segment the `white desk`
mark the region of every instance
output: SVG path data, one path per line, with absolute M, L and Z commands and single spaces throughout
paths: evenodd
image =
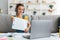
M 33 39 L 34 40 L 60 40 L 59 37 L 60 36 L 56 33 L 54 34 L 52 34 L 56 36 L 52 36 L 45 38 Z
M 6 35 L 4 36 L 12 34 L 13 35 L 12 39 L 15 40 L 29 40 L 31 39 L 27 39 L 22 36 L 26 34 L 27 33 L 7 33 L 3 35 Z M 30 40 L 60 40 L 58 33 L 53 33 L 51 34 L 55 36 L 49 36 L 51 37 L 44 38 L 32 39 Z M 1 35 L 1 34 L 0 33 L 0 35 Z
M 53 33 L 51 34 L 55 36 L 49 36 L 51 37 L 44 38 L 32 39 L 30 40 L 60 40 L 58 33 Z M 25 33 L 19 33 L 21 34 L 16 33 L 18 34 L 12 39 L 16 40 L 20 40 L 19 39 L 24 40 L 28 40 L 30 39 L 26 39 L 21 36 L 25 35 Z

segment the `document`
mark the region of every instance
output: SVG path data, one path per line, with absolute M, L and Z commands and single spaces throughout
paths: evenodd
M 24 30 L 28 27 L 27 26 L 28 21 L 23 19 L 17 18 L 16 17 L 12 24 L 12 29 L 23 30 Z

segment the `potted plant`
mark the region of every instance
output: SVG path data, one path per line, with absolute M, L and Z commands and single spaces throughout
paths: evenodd
M 53 7 L 52 3 L 51 5 L 48 6 L 52 9 Z
M 47 13 L 43 12 L 42 15 L 45 15 Z
M 14 6 L 10 6 L 10 10 L 12 7 Z
M 35 11 L 33 11 L 33 15 L 36 15 L 37 12 Z

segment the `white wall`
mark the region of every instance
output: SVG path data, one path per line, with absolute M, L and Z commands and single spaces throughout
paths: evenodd
M 8 13 L 8 0 L 0 0 L 0 8 L 3 12 L 1 13 L 6 14 Z
M 56 0 L 56 11 L 55 15 L 60 15 L 60 0 Z
M 39 0 L 40 4 L 41 5 L 31 5 L 33 4 L 29 5 L 31 10 L 31 8 L 35 8 L 39 9 L 40 7 L 40 11 L 39 12 L 38 10 L 36 15 L 42 15 L 43 12 L 46 12 L 46 15 L 60 15 L 60 10 L 59 5 L 60 7 L 60 1 L 58 0 L 44 0 L 48 3 L 52 2 L 56 2 L 56 3 L 53 8 L 54 9 L 56 9 L 51 13 L 43 9 L 47 9 L 48 10 L 49 9 L 48 5 L 50 4 L 43 5 L 45 4 L 40 3 L 43 1 L 41 0 Z M 8 0 L 8 12 L 10 15 L 10 12 L 13 16 L 14 14 L 12 13 L 15 13 L 15 4 L 10 4 L 11 3 L 15 3 L 13 2 L 18 3 L 19 3 L 21 0 L 17 0 L 13 1 L 14 0 Z M 32 10 L 28 11 L 26 8 L 25 12 L 25 14 L 32 15 L 33 15 L 33 11 Z M 11 9 L 9 9 L 9 6 L 12 5 L 13 5 L 13 8 Z M 25 1 L 22 0 L 23 1 L 22 2 L 26 3 L 28 0 L 24 0 Z M 32 3 L 34 1 L 34 3 L 37 1 L 35 0 L 36 1 L 32 0 L 30 0 Z M 28 4 L 25 4 L 25 9 L 26 7 L 26 5 Z M 45 11 L 41 11 L 41 9 L 43 10 Z
M 8 13 L 8 7 L 7 9 L 8 4 L 8 0 L 0 0 L 0 8 L 4 11 L 1 13 Z M 60 15 L 60 0 L 55 0 L 56 4 L 55 6 L 56 10 L 51 14 L 50 14 L 47 12 L 46 11 L 47 15 Z M 28 15 L 32 14 L 32 11 L 25 11 L 25 13 L 30 14 Z M 38 11 L 37 14 L 41 15 L 42 11 Z M 51 2 L 52 0 L 51 1 L 47 1 L 47 2 Z M 43 0 L 38 1 L 41 2 Z M 12 2 L 11 0 L 9 1 Z

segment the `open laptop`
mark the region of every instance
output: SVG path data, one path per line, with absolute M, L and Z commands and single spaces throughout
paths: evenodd
M 31 35 L 25 35 L 24 37 L 28 39 L 32 39 L 39 38 L 50 37 L 51 33 L 51 29 L 53 25 L 52 22 L 52 20 L 32 20 L 32 22 L 31 26 L 32 24 L 31 29 Z

